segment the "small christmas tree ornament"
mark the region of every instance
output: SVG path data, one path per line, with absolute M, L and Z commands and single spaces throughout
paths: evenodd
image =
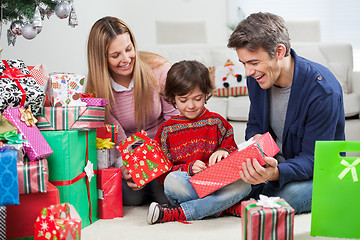
M 24 25 L 24 23 L 23 22 L 19 20 L 16 20 L 12 22 L 10 26 L 10 29 L 12 33 L 17 35 L 21 35 L 21 29 Z
M 7 33 L 8 47 L 11 43 L 14 47 L 15 45 L 17 35 L 12 33 L 13 32 L 9 29 L 8 28 Z
M 67 18 L 69 15 L 71 10 L 71 6 L 66 2 L 62 1 L 60 2 L 56 5 L 54 10 L 56 15 L 61 19 Z
M 78 22 L 76 13 L 74 7 L 72 7 L 69 18 L 69 26 L 73 27 L 74 29 L 74 27 L 78 26 Z
M 38 5 L 35 10 L 35 11 L 32 24 L 34 28 L 42 28 L 42 23 L 40 11 Z
M 26 39 L 30 40 L 36 37 L 37 36 L 37 32 L 36 28 L 34 28 L 32 24 L 26 24 L 21 30 L 22 36 Z

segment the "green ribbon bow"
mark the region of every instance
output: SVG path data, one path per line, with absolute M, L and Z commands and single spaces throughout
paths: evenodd
M 22 133 L 18 133 L 20 134 L 15 134 L 17 135 L 13 136 L 6 138 L 7 142 L 7 144 L 21 144 L 27 141 L 28 140 L 24 139 L 23 140 Z

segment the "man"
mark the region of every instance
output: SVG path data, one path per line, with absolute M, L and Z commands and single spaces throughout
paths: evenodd
M 255 159 L 248 159 L 243 165 L 243 171 L 239 174 L 244 181 L 252 184 L 252 191 L 249 196 L 257 199 L 259 194 L 270 196 L 278 196 L 284 199 L 299 213 L 311 211 L 312 185 L 315 141 L 324 140 L 345 140 L 344 128 L 345 122 L 342 91 L 340 84 L 332 73 L 323 66 L 298 56 L 290 46 L 290 38 L 283 19 L 279 16 L 269 13 L 260 13 L 252 14 L 241 22 L 229 38 L 228 47 L 236 50 L 239 60 L 245 66 L 249 96 L 251 102 L 245 140 L 252 138 L 256 139 L 269 130 L 280 149 L 280 153 L 273 158 L 265 158 L 268 164 L 264 167 L 260 166 Z

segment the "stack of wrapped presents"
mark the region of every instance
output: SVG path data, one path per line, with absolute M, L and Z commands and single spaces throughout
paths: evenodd
M 0 65 L 0 208 L 0 230 L 0 239 L 32 238 L 37 239 L 81 239 L 81 229 L 95 222 L 100 218 L 108 218 L 122 217 L 121 169 L 112 167 L 113 158 L 110 153 L 116 140 L 117 126 L 104 124 L 106 99 L 97 98 L 90 94 L 84 94 L 85 76 L 80 74 L 64 73 L 55 73 L 47 74 L 41 68 L 27 66 L 22 60 L 1 60 Z

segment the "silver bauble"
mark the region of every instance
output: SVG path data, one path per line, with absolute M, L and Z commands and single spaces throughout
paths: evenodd
M 54 10 L 56 15 L 61 19 L 67 18 L 69 15 L 71 10 L 71 6 L 66 2 L 60 1 L 62 2 L 60 2 L 56 5 Z
M 32 24 L 26 24 L 21 30 L 22 36 L 26 39 L 30 40 L 36 37 L 37 35 L 37 29 L 32 26 Z
M 17 35 L 16 34 L 12 34 L 14 33 L 9 29 L 7 31 L 7 35 L 8 45 L 12 44 L 14 47 L 15 45 Z
M 10 28 L 11 32 L 16 35 L 21 35 L 21 29 L 24 25 L 22 21 L 18 20 L 15 20 L 15 21 L 11 23 Z

